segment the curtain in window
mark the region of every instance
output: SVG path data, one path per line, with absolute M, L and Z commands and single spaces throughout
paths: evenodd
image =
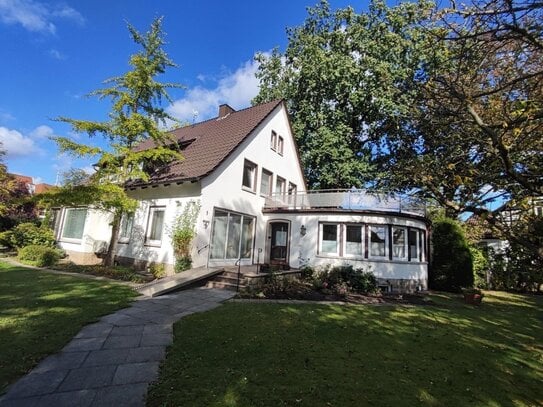
M 211 259 L 221 259 L 225 257 L 225 249 L 226 237 L 228 222 L 228 213 L 221 211 L 215 211 L 215 214 L 213 222 L 213 232 L 211 242 Z
M 393 228 L 393 258 L 405 258 L 406 251 L 405 246 L 406 240 L 405 233 L 405 229 L 397 228 Z
M 338 249 L 337 234 L 337 225 L 322 225 L 323 230 L 322 237 L 322 253 L 337 253 Z
M 165 214 L 164 210 L 153 210 L 152 215 L 151 228 L 149 236 L 149 240 L 154 241 L 160 241 L 162 237 L 162 233 L 164 220 L 164 214 Z
M 371 256 L 385 256 L 385 248 L 386 232 L 385 227 L 377 226 L 371 226 L 370 231 L 370 246 L 371 248 L 370 252 Z
M 351 255 L 362 255 L 362 228 L 359 226 L 346 226 L 346 241 L 345 250 L 346 254 Z
M 87 208 L 75 208 L 71 209 L 67 209 L 66 213 L 62 236 L 63 238 L 78 239 L 82 239 L 86 218 L 87 212 Z

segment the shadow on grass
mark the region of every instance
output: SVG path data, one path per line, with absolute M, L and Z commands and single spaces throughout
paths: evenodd
M 25 374 L 45 356 L 58 351 L 85 325 L 96 320 L 101 316 L 128 305 L 136 294 L 129 288 L 124 286 L 68 276 L 56 275 L 0 263 L 0 393 L 19 376 Z
M 458 296 L 443 296 L 437 307 L 399 307 L 291 305 L 267 304 L 228 304 L 212 312 L 192 316 L 175 325 L 176 338 L 161 372 L 160 381 L 151 389 L 148 405 L 275 406 L 327 406 L 393 405 L 462 406 L 466 405 L 503 406 L 541 405 L 543 398 L 543 342 L 541 298 L 488 292 L 484 306 L 477 308 L 463 305 Z

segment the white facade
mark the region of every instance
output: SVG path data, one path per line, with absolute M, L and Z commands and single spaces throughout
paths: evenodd
M 296 194 L 305 192 L 305 183 L 284 103 L 279 104 L 211 173 L 197 180 L 173 182 L 131 188 L 128 194 L 139 201 L 139 207 L 127 227 L 117 246 L 118 259 L 144 266 L 150 263 L 163 263 L 171 272 L 175 263 L 170 235 L 175 219 L 191 201 L 200 205 L 192 251 L 193 267 L 234 265 L 239 258 L 242 265 L 272 263 L 284 268 L 298 268 L 303 265 L 350 264 L 370 270 L 381 280 L 404 280 L 424 289 L 427 285 L 427 223 L 423 217 L 396 213 L 386 213 L 375 211 L 304 211 L 286 207 L 281 210 L 265 210 L 266 195 L 281 193 L 280 199 L 288 203 Z M 88 210 L 83 235 L 80 240 L 61 238 L 66 220 L 62 217 L 58 226 L 60 244 L 69 254 L 84 253 L 91 255 L 96 249 L 95 240 L 108 241 L 111 234 L 108 215 Z M 392 233 L 403 238 L 404 250 L 396 243 L 394 250 L 404 256 L 392 256 Z M 416 236 L 417 249 L 414 256 L 409 256 L 408 234 Z M 337 231 L 336 242 L 323 240 L 323 229 L 329 236 L 331 231 Z M 336 253 L 327 253 L 322 250 L 323 245 L 336 244 Z M 379 231 L 384 237 L 385 243 L 372 242 Z M 373 249 L 383 251 L 381 256 L 372 256 Z M 353 236 L 358 237 L 362 241 L 353 243 Z M 356 249 L 357 254 L 349 254 L 350 249 Z

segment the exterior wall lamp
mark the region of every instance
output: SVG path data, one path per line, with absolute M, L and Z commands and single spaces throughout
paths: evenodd
M 303 224 L 300 229 L 300 234 L 301 236 L 305 236 L 307 232 L 307 230 L 305 226 Z
M 205 229 L 207 229 L 210 223 L 210 221 L 205 219 L 203 220 L 204 228 Z

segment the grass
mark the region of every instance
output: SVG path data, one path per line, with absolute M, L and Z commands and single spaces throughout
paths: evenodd
M 59 351 L 83 326 L 96 320 L 101 316 L 115 311 L 128 305 L 136 294 L 132 289 L 121 285 L 62 275 L 55 275 L 22 267 L 15 267 L 0 261 L 0 394 L 5 390 L 6 386 L 28 371 L 47 355 Z
M 527 296 L 497 292 L 487 292 L 482 307 L 465 306 L 457 295 L 432 295 L 435 306 L 404 307 L 392 306 L 348 306 L 230 303 L 210 312 L 191 315 L 174 324 L 175 340 L 161 369 L 160 379 L 151 389 L 148 399 L 148 406 L 375 406 L 528 406 L 543 405 L 543 297 Z

